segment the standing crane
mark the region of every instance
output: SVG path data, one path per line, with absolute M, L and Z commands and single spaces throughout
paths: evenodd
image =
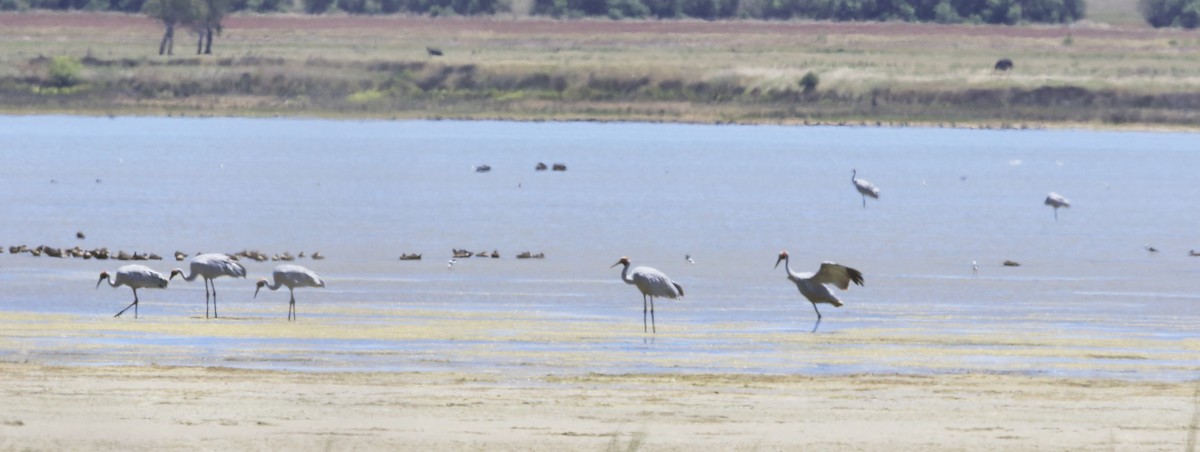
M 823 262 L 819 270 L 815 273 L 796 273 L 791 270 L 789 256 L 786 251 L 781 251 L 775 265 L 777 269 L 779 262 L 784 262 L 788 279 L 794 283 L 805 298 L 811 302 L 817 314 L 818 318 L 812 332 L 816 332 L 822 318 L 817 306 L 818 302 L 831 304 L 835 307 L 842 307 L 842 303 L 828 288 L 825 284 L 831 284 L 842 290 L 847 290 L 851 282 L 861 286 L 863 282 L 863 274 L 858 270 L 831 262 Z
M 291 295 L 289 306 L 289 320 L 295 320 L 295 309 L 294 288 L 299 287 L 325 287 L 324 281 L 314 272 L 304 267 L 296 265 L 285 264 L 275 267 L 273 273 L 274 283 L 268 285 L 268 280 L 264 278 L 258 281 L 254 298 L 256 298 L 258 293 L 264 286 L 273 291 L 278 290 L 282 285 L 288 288 Z
M 1061 207 L 1069 208 L 1070 204 L 1069 200 L 1062 196 L 1051 191 L 1044 200 L 1044 204 L 1054 208 L 1054 216 L 1056 221 L 1058 220 L 1057 215 L 1057 210 Z
M 110 279 L 110 274 L 106 271 L 101 271 L 96 287 L 98 288 L 101 283 L 107 280 L 110 286 L 115 288 L 124 285 L 131 288 L 134 296 L 134 301 L 128 306 L 113 316 L 118 318 L 132 306 L 135 310 L 135 320 L 138 315 L 138 299 L 137 292 L 138 288 L 158 288 L 163 289 L 167 288 L 169 281 L 164 275 L 145 266 L 136 264 L 118 267 L 116 276 Z
M 856 176 L 856 169 L 852 169 L 852 182 L 856 189 L 862 197 L 863 207 L 864 209 L 866 206 L 865 197 L 869 196 L 875 199 L 879 199 L 880 190 L 872 183 L 863 179 L 858 179 Z
M 656 327 L 654 317 L 654 308 L 653 301 L 654 297 L 664 297 L 672 299 L 677 299 L 684 296 L 684 292 L 682 286 L 674 282 L 661 271 L 648 267 L 637 267 L 630 271 L 630 261 L 627 257 L 623 257 L 609 268 L 619 265 L 624 265 L 620 279 L 628 284 L 635 285 L 643 295 L 643 314 L 644 332 L 646 332 L 647 297 L 649 297 L 649 311 L 652 331 L 656 333 Z
M 209 318 L 209 288 L 211 284 L 212 311 L 213 317 L 219 317 L 217 311 L 215 284 L 212 279 L 222 276 L 246 278 L 246 269 L 242 265 L 225 254 L 211 253 L 196 255 L 189 263 L 190 271 L 189 276 L 184 276 L 181 268 L 172 270 L 169 280 L 178 275 L 188 282 L 194 281 L 198 276 L 204 279 L 206 293 L 206 318 Z

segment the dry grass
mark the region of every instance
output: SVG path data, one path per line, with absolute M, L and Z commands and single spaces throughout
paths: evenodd
M 72 14 L 0 15 L 0 25 L 10 32 L 0 39 L 0 108 L 15 111 L 135 112 L 145 114 L 291 114 L 388 117 L 441 117 L 535 119 L 627 119 L 669 121 L 798 122 L 807 121 L 1046 123 L 1051 122 L 1195 126 L 1200 99 L 1200 68 L 1185 57 L 1200 48 L 1200 39 L 1189 33 L 1133 27 L 1019 27 L 777 22 L 557 22 L 541 20 L 259 16 L 231 17 L 212 57 L 194 57 L 189 36 L 181 36 L 173 58 L 155 56 L 159 28 L 140 16 Z M 79 95 L 52 97 L 28 93 L 45 71 L 34 57 L 60 55 L 93 56 L 83 75 L 89 86 Z M 798 80 L 811 70 L 822 80 L 814 95 L 801 95 Z M 1001 57 L 1013 58 L 1017 67 L 1009 73 L 993 72 L 992 64 Z M 443 49 L 445 57 L 435 58 L 425 54 L 427 45 Z M 1060 87 L 1085 90 L 1062 98 Z

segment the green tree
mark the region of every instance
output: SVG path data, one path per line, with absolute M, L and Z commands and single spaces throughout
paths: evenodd
M 49 68 L 49 81 L 51 86 L 62 88 L 70 87 L 76 85 L 81 79 L 82 65 L 79 59 L 69 56 L 56 56 L 51 60 Z

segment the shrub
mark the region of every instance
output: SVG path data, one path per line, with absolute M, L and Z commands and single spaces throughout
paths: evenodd
M 804 93 L 811 93 L 815 91 L 820 81 L 818 76 L 813 72 L 809 71 L 802 77 L 799 83 L 802 87 Z
M 49 82 L 50 86 L 62 88 L 74 86 L 81 81 L 82 64 L 77 58 L 69 56 L 56 56 L 51 60 L 49 68 Z

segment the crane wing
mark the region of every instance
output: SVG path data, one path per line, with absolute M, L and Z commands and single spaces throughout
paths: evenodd
M 861 272 L 855 269 L 831 262 L 823 262 L 819 270 L 815 273 L 811 279 L 816 282 L 823 284 L 832 284 L 842 290 L 847 290 L 851 282 L 859 285 L 863 285 L 863 276 Z

